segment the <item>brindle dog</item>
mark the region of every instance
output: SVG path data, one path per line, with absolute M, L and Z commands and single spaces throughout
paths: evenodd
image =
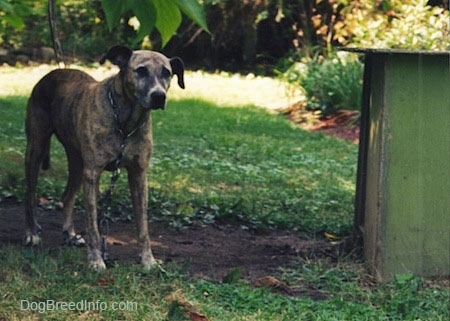
M 177 75 L 179 87 L 184 88 L 184 66 L 182 60 L 176 57 L 170 59 L 159 53 L 151 51 L 133 51 L 123 46 L 114 46 L 99 61 L 103 64 L 107 59 L 120 68 L 119 73 L 101 82 L 96 81 L 85 73 L 77 70 L 63 69 L 52 71 L 41 79 L 34 88 L 28 103 L 26 119 L 26 129 L 27 143 L 25 164 L 27 185 L 26 196 L 26 235 L 25 244 L 34 245 L 40 242 L 39 234 L 41 229 L 36 220 L 36 186 L 40 168 L 47 169 L 49 165 L 50 138 L 54 133 L 63 146 L 67 155 L 69 176 L 62 198 L 64 206 L 63 210 L 65 217 L 63 228 L 66 237 L 80 243 L 74 228 L 73 219 L 73 210 L 76 192 L 83 185 L 86 222 L 86 239 L 89 265 L 95 269 L 100 270 L 106 267 L 101 254 L 101 240 L 98 226 L 97 203 L 99 196 L 99 179 L 102 171 L 115 169 L 119 164 L 127 170 L 133 208 L 138 230 L 138 242 L 140 246 L 141 263 L 148 269 L 156 263 L 151 250 L 147 216 L 148 190 L 146 174 L 152 150 L 151 110 L 164 109 L 166 104 L 166 95 L 173 75 Z

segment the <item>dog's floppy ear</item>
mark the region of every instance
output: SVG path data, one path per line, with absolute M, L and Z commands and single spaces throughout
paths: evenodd
M 174 57 L 170 59 L 170 63 L 172 71 L 173 74 L 177 75 L 178 82 L 179 88 L 180 86 L 183 90 L 185 88 L 184 79 L 184 64 L 181 58 L 177 57 Z
M 109 60 L 114 64 L 120 67 L 121 69 L 127 66 L 130 58 L 132 54 L 132 50 L 127 47 L 119 45 L 116 45 L 108 50 L 108 52 L 99 60 L 100 64 L 102 64 L 107 60 Z

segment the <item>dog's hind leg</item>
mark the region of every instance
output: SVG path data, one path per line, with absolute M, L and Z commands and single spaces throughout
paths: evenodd
M 39 235 L 41 228 L 36 219 L 36 189 L 39 172 L 43 162 L 47 160 L 49 156 L 50 143 L 50 139 L 53 132 L 49 113 L 38 104 L 31 98 L 27 109 L 26 126 L 27 145 L 26 149 L 25 160 L 26 191 L 25 200 L 25 215 L 26 237 L 24 241 L 24 245 L 36 245 L 41 242 Z
M 76 234 L 73 222 L 73 218 L 74 206 L 76 198 L 76 194 L 81 185 L 82 179 L 83 163 L 77 152 L 65 149 L 66 151 L 68 162 L 68 168 L 69 176 L 65 190 L 62 196 L 64 217 L 63 232 L 65 238 L 65 242 L 69 245 L 78 246 L 85 246 L 85 240 L 78 234 Z

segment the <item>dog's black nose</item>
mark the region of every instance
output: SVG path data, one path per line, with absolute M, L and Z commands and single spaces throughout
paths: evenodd
M 154 109 L 164 109 L 165 107 L 166 99 L 166 95 L 164 92 L 158 91 L 151 94 L 151 108 Z

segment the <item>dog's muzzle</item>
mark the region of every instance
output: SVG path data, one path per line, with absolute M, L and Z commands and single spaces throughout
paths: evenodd
M 150 96 L 150 109 L 164 109 L 166 104 L 166 95 L 164 92 L 160 91 L 155 91 L 157 92 L 153 92 Z

